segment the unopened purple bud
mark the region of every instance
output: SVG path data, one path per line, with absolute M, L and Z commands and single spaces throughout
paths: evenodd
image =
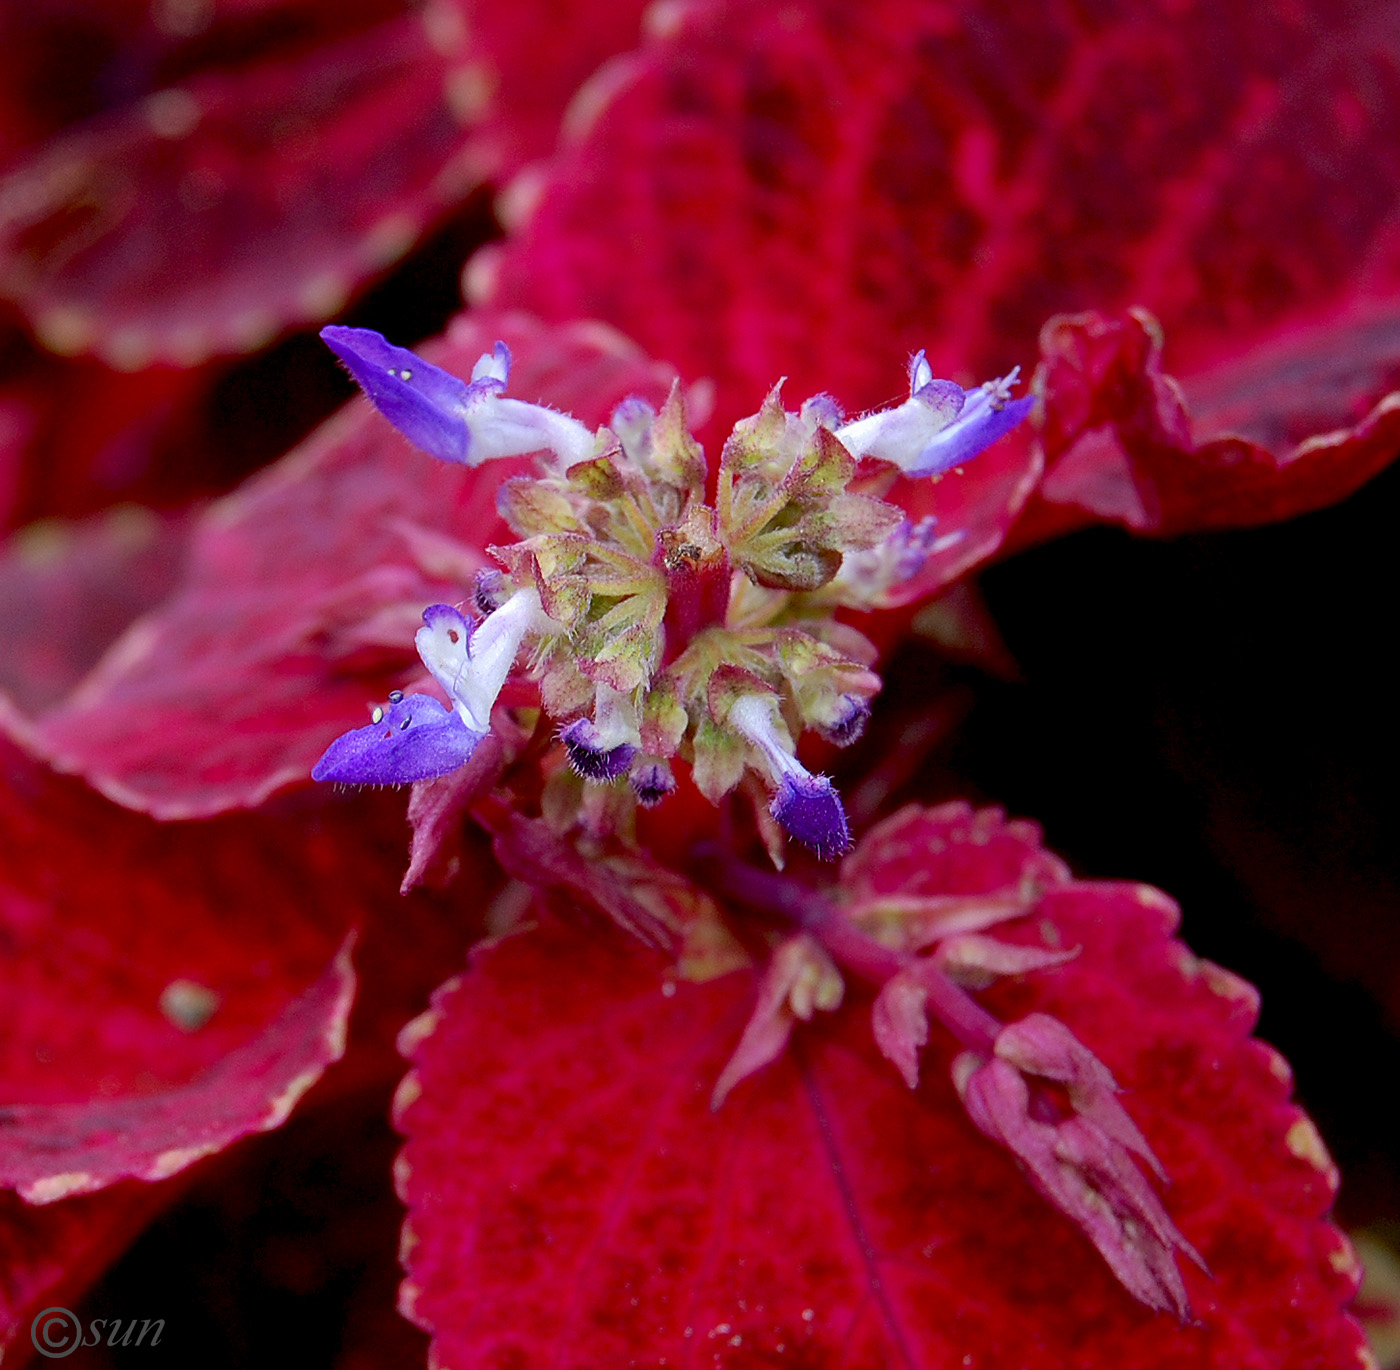
M 850 850 L 852 841 L 846 815 L 838 792 L 825 776 L 789 773 L 783 776 L 771 803 L 770 812 L 788 833 L 808 847 L 822 860 L 834 859 Z
M 509 594 L 504 575 L 499 569 L 488 567 L 477 571 L 474 582 L 474 601 L 478 612 L 485 616 L 491 614 L 504 603 Z
M 676 783 L 670 766 L 663 760 L 641 759 L 634 763 L 629 779 L 638 802 L 646 808 L 654 807 L 675 791 Z
M 840 425 L 844 416 L 840 406 L 836 399 L 828 393 L 822 392 L 806 400 L 802 407 L 802 417 L 820 426 L 834 430 Z
M 839 747 L 849 746 L 861 737 L 871 716 L 870 703 L 863 697 L 849 693 L 839 696 L 834 702 L 832 712 L 826 717 L 814 723 L 815 729 L 825 740 Z
M 651 427 L 656 417 L 656 412 L 653 406 L 639 396 L 629 396 L 616 406 L 611 417 L 610 426 L 622 445 L 624 452 L 630 460 L 637 461 L 645 455 L 649 447 Z
M 593 722 L 587 719 L 580 719 L 562 729 L 559 737 L 565 746 L 570 764 L 576 773 L 585 779 L 597 783 L 608 783 L 626 774 L 636 753 L 636 747 L 626 742 L 610 748 L 603 746 L 601 737 Z
M 342 735 L 333 742 L 311 772 L 314 780 L 350 784 L 406 784 L 446 774 L 467 763 L 485 734 L 471 731 L 459 716 L 428 695 L 401 696 L 386 708 L 376 707 L 370 724 Z

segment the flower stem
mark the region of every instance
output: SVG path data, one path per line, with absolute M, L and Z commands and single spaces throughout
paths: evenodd
M 653 563 L 665 571 L 667 582 L 667 600 L 664 618 L 665 642 L 663 666 L 675 660 L 697 634 L 707 628 L 724 625 L 730 594 L 731 568 L 727 554 L 719 547 L 701 548 L 678 541 L 671 530 L 664 530 L 658 537 Z
M 827 895 L 776 874 L 754 868 L 722 853 L 716 856 L 715 867 L 720 891 L 753 909 L 777 916 L 816 937 L 839 965 L 867 981 L 881 986 L 895 974 L 908 973 L 926 993 L 926 1008 L 965 1048 L 989 1057 L 1003 1024 L 928 959 L 887 947 L 854 926 Z

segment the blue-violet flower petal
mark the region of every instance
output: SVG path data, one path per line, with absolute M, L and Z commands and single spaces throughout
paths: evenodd
M 578 719 L 561 730 L 560 738 L 564 745 L 570 764 L 576 773 L 585 779 L 597 783 L 611 782 L 627 774 L 636 753 L 636 747 L 626 742 L 610 747 L 605 746 L 602 737 L 592 721 L 585 719 Z
M 405 784 L 436 777 L 458 769 L 468 761 L 485 734 L 471 731 L 456 713 L 448 710 L 431 696 L 412 695 L 375 710 L 372 723 L 337 737 L 311 772 L 315 780 L 351 784 Z
M 829 860 L 845 854 L 853 844 L 846 815 L 838 792 L 825 776 L 806 774 L 788 774 L 783 777 L 771 802 L 770 812 L 789 834 L 810 848 L 820 860 Z
M 330 325 L 321 331 L 321 338 L 330 346 L 381 414 L 411 442 L 437 458 L 458 464 L 467 462 L 471 440 L 464 413 L 473 401 L 473 386 L 487 386 L 495 393 L 504 388 L 504 380 L 490 378 L 469 384 L 450 373 L 427 362 L 409 350 L 395 346 L 373 330 Z

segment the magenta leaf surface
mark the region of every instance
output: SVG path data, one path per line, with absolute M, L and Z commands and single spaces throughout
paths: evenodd
M 38 1205 L 104 1188 L 122 1179 L 163 1180 L 244 1136 L 280 1126 L 303 1095 L 344 1052 L 348 1018 L 355 985 L 348 941 L 322 976 L 252 1040 L 228 1053 L 186 1084 L 155 1092 L 108 1100 L 0 1107 L 0 1184 Z M 166 1005 L 180 1003 L 167 994 Z
M 183 566 L 187 521 L 128 506 L 70 524 L 54 520 L 32 527 L 9 541 L 0 552 L 0 638 L 6 645 L 0 664 L 0 689 L 18 709 L 31 716 L 59 705 L 135 618 L 157 605 L 176 587 Z
M 434 1362 L 445 1367 L 528 1364 L 599 1368 L 643 1359 L 677 1365 L 1085 1367 L 1330 1367 L 1360 1363 L 1361 1333 L 1342 1311 L 1359 1273 L 1345 1241 L 1325 1220 L 1336 1177 L 1310 1123 L 1288 1100 L 1290 1073 L 1274 1052 L 1249 1038 L 1258 999 L 1241 981 L 1193 957 L 1173 937 L 1176 908 L 1143 885 L 1074 881 L 1036 846 L 1034 828 L 950 806 L 909 814 L 851 883 L 883 897 L 1004 896 L 1008 889 L 1039 889 L 1028 933 L 1084 948 L 1062 968 L 999 983 L 987 1000 L 1006 1020 L 1042 1011 L 1064 1022 L 1114 1073 L 1128 1108 L 1172 1178 L 1163 1203 L 1214 1274 L 1184 1269 L 1198 1326 L 1154 1317 L 1124 1293 L 1082 1236 L 1033 1194 L 1007 1155 L 974 1130 L 948 1079 L 955 1046 L 935 1026 L 912 1092 L 875 1047 L 863 993 L 795 1028 L 789 1052 L 739 1085 L 717 1113 L 709 1098 L 753 1004 L 754 976 L 740 972 L 700 986 L 676 980 L 665 960 L 629 939 L 554 921 L 481 950 L 402 1039 L 415 1068 L 400 1090 L 397 1118 L 409 1138 L 396 1173 L 409 1209 L 402 1308 L 434 1336 Z
M 447 98 L 452 63 L 437 52 L 421 19 L 407 17 L 311 52 L 231 73 L 208 74 L 153 95 L 129 111 L 81 127 L 40 151 L 8 179 L 13 212 L 0 221 L 0 286 L 23 304 L 48 344 L 66 352 L 94 350 L 127 370 L 157 359 L 188 365 L 211 354 L 259 347 L 286 323 L 318 318 L 340 305 L 358 282 L 399 255 L 474 179 L 468 168 L 452 169 L 468 139 Z
M 182 1187 L 174 1181 L 83 1193 L 128 1175 L 155 1181 L 253 1132 L 275 1126 L 314 1081 L 316 1107 L 372 1088 L 385 1091 L 402 1068 L 392 1044 L 400 1027 L 423 1006 L 443 964 L 458 962 L 480 923 L 438 900 L 398 894 L 403 848 L 402 805 L 363 795 L 355 804 L 281 805 L 274 811 L 170 828 L 113 806 L 74 780 L 57 778 L 0 742 L 0 818 L 7 840 L 0 884 L 0 1179 L 44 1207 L 38 1212 L 14 1195 L 0 1195 L 0 1224 L 7 1255 L 0 1295 L 0 1336 L 27 1335 L 27 1319 L 37 1308 L 75 1296 Z M 459 848 L 484 908 L 500 881 L 482 841 Z M 358 924 L 359 989 L 353 1011 L 346 934 Z
M 1397 201 L 1400 167 L 1389 132 L 1397 117 L 1395 5 L 1301 6 L 1271 25 L 1266 43 L 1222 6 L 1169 11 L 1134 2 L 1090 11 L 1060 3 L 1024 8 L 895 0 L 859 7 L 813 0 L 774 10 L 713 2 L 688 7 L 667 32 L 622 64 L 576 140 L 562 149 L 517 236 L 474 268 L 477 298 L 554 318 L 601 317 L 677 363 L 684 375 L 715 377 L 722 425 L 743 412 L 749 395 L 781 373 L 798 395 L 829 387 L 847 406 L 870 406 L 890 397 L 889 369 L 923 347 L 936 374 L 977 382 L 1032 359 L 1039 327 L 1053 313 L 1145 305 L 1163 320 L 1170 372 L 1181 377 L 1205 433 L 1238 428 L 1277 451 L 1358 420 L 1400 379 Z M 1357 479 L 1345 459 L 1317 461 L 1307 494 L 1314 504 L 1341 497 Z M 1257 489 L 1247 505 L 1256 522 L 1269 503 Z M 1207 460 L 1199 485 L 1223 469 Z
M 640 5 L 494 6 L 461 1 L 424 8 L 380 4 L 359 14 L 283 15 L 282 35 L 308 28 L 296 41 L 249 45 L 249 35 L 209 35 L 203 49 L 212 71 L 169 63 L 176 81 L 115 112 L 97 116 L 32 150 L 6 177 L 0 223 L 0 291 L 18 301 L 48 345 L 63 352 L 94 351 L 127 370 L 157 359 L 186 365 L 212 354 L 255 349 L 289 323 L 326 318 L 367 278 L 382 271 L 474 187 L 549 151 L 563 107 L 578 83 L 606 58 L 636 41 Z M 552 61 L 551 79 L 522 81 L 506 74 L 515 63 Z
M 520 466 L 500 462 L 480 473 L 447 466 L 416 452 L 360 400 L 285 461 L 212 508 L 194 527 L 186 574 L 176 595 L 157 612 L 135 624 L 71 698 L 39 719 L 36 746 L 60 769 L 78 771 L 113 800 L 164 818 L 185 818 L 258 803 L 275 790 L 305 779 L 334 736 L 368 720 L 369 708 L 393 689 L 421 679 L 411 644 L 425 604 L 461 598 L 463 582 L 486 561 L 484 547 L 509 535 L 495 512 L 495 489 Z M 592 326 L 545 330 L 520 316 L 461 321 L 431 357 L 465 374 L 500 335 L 515 351 L 514 390 L 600 423 L 618 400 L 633 392 L 661 400 L 673 376 L 611 331 Z
M 102 1145 L 128 1150 L 132 1175 L 148 1169 L 136 1131 L 161 1152 L 184 1146 L 204 1108 L 208 1130 L 226 1128 L 225 1142 L 286 1111 L 293 1093 L 340 1054 L 353 980 L 342 944 L 350 930 L 359 928 L 365 986 L 351 1018 L 351 1055 L 336 1071 L 341 1088 L 392 1077 L 394 1034 L 422 1004 L 435 979 L 432 967 L 460 955 L 473 923 L 424 895 L 401 899 L 402 815 L 371 800 L 237 817 L 171 830 L 109 804 L 75 781 L 56 778 L 1 743 L 0 808 L 9 847 L 0 883 L 0 1075 L 7 1112 L 0 1147 L 6 1179 L 29 1190 L 43 1177 L 34 1166 L 74 1173 L 78 1130 L 121 1125 Z M 468 855 L 484 903 L 498 878 L 479 841 Z M 44 1131 L 68 1141 L 42 1148 Z
M 1161 369 L 1162 337 L 1154 319 L 1139 310 L 1113 321 L 1094 314 L 1051 320 L 1042 333 L 1042 362 L 1038 380 L 1047 398 L 1047 421 L 1042 440 L 1048 467 L 1028 522 L 1032 528 L 1047 513 L 1043 505 L 1071 507 L 1099 519 L 1119 522 L 1138 532 L 1168 534 L 1196 529 L 1247 526 L 1290 518 L 1349 495 L 1390 463 L 1400 449 L 1400 393 L 1389 394 L 1357 422 L 1311 436 L 1276 453 L 1260 442 L 1240 435 L 1198 439 L 1178 386 Z

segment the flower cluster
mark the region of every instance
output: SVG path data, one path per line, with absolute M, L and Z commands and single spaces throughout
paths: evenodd
M 497 502 L 518 541 L 491 549 L 502 569 L 481 574 L 471 592 L 472 617 L 447 604 L 429 605 L 415 640 L 421 661 L 450 701 L 395 692 L 366 726 L 337 738 L 314 769 L 317 780 L 398 785 L 442 776 L 466 764 L 491 728 L 492 709 L 523 653 L 574 775 L 590 786 L 626 781 L 637 804 L 653 806 L 675 790 L 674 762 L 685 762 L 703 796 L 715 803 L 754 776 L 768 796 L 770 818 L 824 859 L 841 854 L 852 844 L 845 812 L 834 786 L 796 759 L 797 741 L 809 730 L 840 747 L 859 738 L 880 685 L 871 643 L 834 615 L 837 608 L 869 609 L 941 544 L 931 519 L 913 526 L 877 493 L 892 470 L 933 478 L 970 459 L 1025 418 L 1032 400 L 1010 398 L 1016 373 L 973 391 L 933 377 L 922 352 L 911 359 L 907 401 L 848 421 L 828 394 L 809 399 L 796 413 L 784 409 L 779 388 L 724 443 L 711 493 L 705 455 L 689 431 L 679 386 L 659 412 L 639 399 L 626 400 L 597 434 L 555 410 L 506 396 L 510 354 L 503 342 L 476 363 L 469 383 L 366 330 L 332 326 L 322 334 L 382 414 L 423 451 L 462 465 L 538 453 L 546 458 L 538 474 L 504 482 Z

